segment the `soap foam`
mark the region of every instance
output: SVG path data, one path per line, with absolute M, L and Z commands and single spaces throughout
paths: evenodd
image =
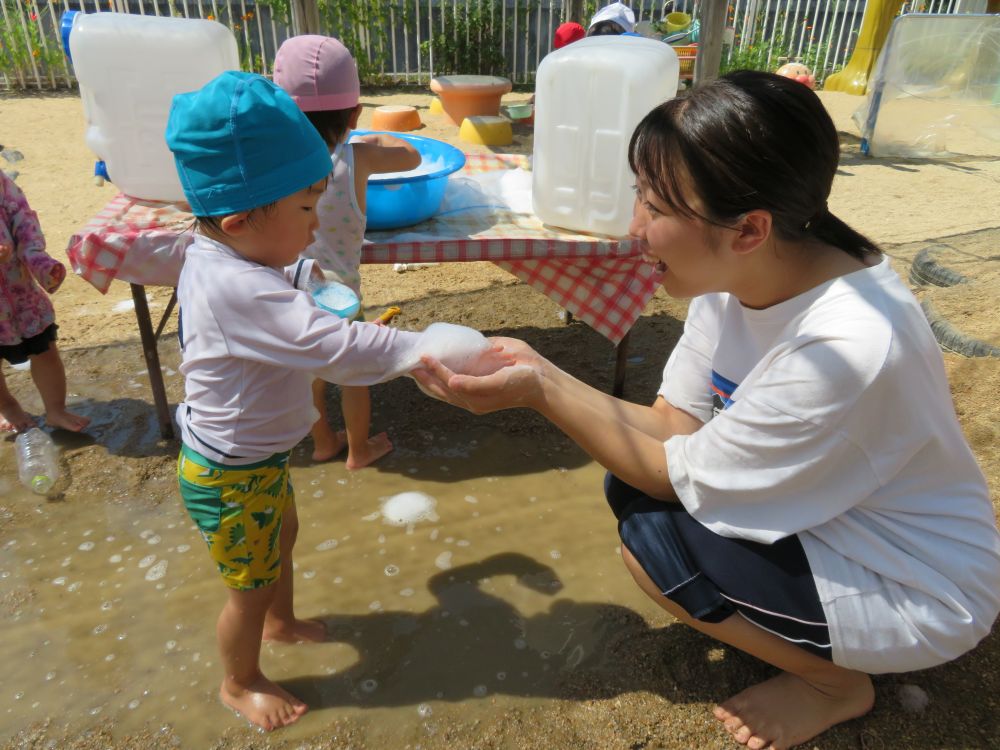
M 397 526 L 410 526 L 421 521 L 438 521 L 438 516 L 435 509 L 437 501 L 432 497 L 422 492 L 410 491 L 394 495 L 386 499 L 381 505 L 381 514 L 385 523 Z

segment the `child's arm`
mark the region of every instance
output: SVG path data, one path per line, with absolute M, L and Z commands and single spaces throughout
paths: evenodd
M 3 210 L 13 242 L 10 252 L 27 266 L 31 274 L 47 292 L 52 293 L 60 286 L 66 275 L 65 266 L 45 251 L 46 244 L 36 213 L 32 210 L 20 188 L 4 174 L 3 177 Z
M 371 174 L 413 170 L 421 164 L 421 156 L 414 146 L 406 140 L 383 134 L 374 134 L 363 137 L 354 143 L 355 175 L 362 175 L 365 182 Z

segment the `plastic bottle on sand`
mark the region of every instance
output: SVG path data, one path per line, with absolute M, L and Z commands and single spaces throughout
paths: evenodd
M 57 448 L 49 435 L 36 426 L 18 435 L 15 442 L 20 482 L 37 494 L 47 494 L 58 479 L 59 474 Z

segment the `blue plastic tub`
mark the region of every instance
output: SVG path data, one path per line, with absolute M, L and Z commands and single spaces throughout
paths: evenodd
M 376 231 L 410 226 L 431 218 L 438 210 L 444 197 L 448 176 L 465 165 L 465 155 L 452 145 L 431 138 L 395 132 L 386 134 L 411 142 L 422 156 L 422 163 L 414 176 L 385 177 L 373 174 L 369 179 L 367 190 L 367 228 Z M 384 131 L 354 130 L 351 137 L 379 133 Z M 430 171 L 426 171 L 428 163 L 437 165 Z

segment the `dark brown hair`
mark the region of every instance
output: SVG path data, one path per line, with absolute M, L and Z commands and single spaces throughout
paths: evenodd
M 342 140 L 344 135 L 349 131 L 351 117 L 355 110 L 355 106 L 345 109 L 313 111 L 304 113 L 331 149 Z

